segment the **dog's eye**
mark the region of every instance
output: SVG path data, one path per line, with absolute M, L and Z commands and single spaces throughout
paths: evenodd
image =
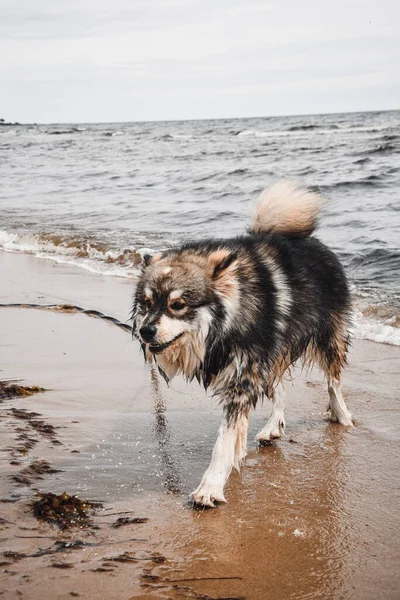
M 143 302 L 143 304 L 146 310 L 149 310 L 151 308 L 152 304 L 150 300 L 149 299 L 145 299 Z
M 186 304 L 182 302 L 178 301 L 174 302 L 170 305 L 170 307 L 171 309 L 175 311 L 179 311 L 183 310 L 186 306 Z

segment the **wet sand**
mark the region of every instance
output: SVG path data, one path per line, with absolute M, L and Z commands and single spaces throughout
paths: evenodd
M 326 421 L 327 392 L 319 372 L 297 373 L 288 388 L 287 437 L 270 447 L 258 449 L 253 439 L 269 412 L 268 404 L 258 408 L 250 423 L 248 456 L 241 474 L 232 474 L 226 492 L 228 503 L 215 510 L 193 511 L 186 500 L 207 466 L 221 417 L 220 408 L 196 386 L 174 381 L 170 389 L 144 365 L 136 343 L 124 331 L 107 322 L 87 316 L 26 309 L 0 308 L 0 379 L 23 379 L 25 384 L 43 386 L 47 391 L 30 397 L 5 400 L 0 405 L 0 429 L 3 442 L 0 457 L 0 554 L 1 572 L 0 593 L 2 598 L 63 599 L 74 597 L 101 599 L 159 598 L 334 599 L 394 599 L 400 597 L 399 556 L 399 384 L 400 348 L 355 340 L 344 380 L 346 400 L 357 425 L 350 431 Z M 95 276 L 78 269 L 29 256 L 0 252 L 0 302 L 72 303 L 127 320 L 133 285 L 127 280 Z M 62 531 L 36 521 L 29 506 L 36 490 L 71 493 L 104 503 L 93 519 L 99 529 Z M 45 422 L 55 427 L 53 436 L 43 434 L 12 412 L 12 408 L 36 411 Z M 29 486 L 11 478 L 40 459 L 59 471 L 32 477 Z M 148 523 L 111 527 L 117 518 L 122 515 L 148 517 Z M 24 454 L 17 450 L 22 432 L 34 441 Z M 59 541 L 86 543 L 63 548 Z

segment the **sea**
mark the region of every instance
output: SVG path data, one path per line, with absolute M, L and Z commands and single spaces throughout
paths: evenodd
M 248 225 L 249 207 L 264 188 L 282 179 L 293 180 L 321 193 L 327 200 L 317 235 L 339 255 L 351 283 L 354 311 L 353 336 L 400 346 L 400 111 L 238 119 L 86 124 L 0 125 L 0 251 L 29 253 L 55 262 L 72 264 L 103 277 L 135 278 L 144 253 L 177 246 L 184 241 L 217 236 L 222 238 L 242 234 Z

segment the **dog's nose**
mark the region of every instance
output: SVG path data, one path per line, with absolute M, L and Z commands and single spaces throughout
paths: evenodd
M 140 328 L 139 332 L 144 342 L 151 342 L 156 334 L 157 330 L 156 326 L 152 325 L 145 325 Z

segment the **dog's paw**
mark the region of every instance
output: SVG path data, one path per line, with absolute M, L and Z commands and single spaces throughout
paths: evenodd
M 280 421 L 269 425 L 268 423 L 256 436 L 256 440 L 261 446 L 266 445 L 270 445 L 274 440 L 279 439 L 284 435 L 285 425 L 285 421 Z
M 339 410 L 335 410 L 328 406 L 328 413 L 330 422 L 338 423 L 346 427 L 352 427 L 354 424 L 350 412 L 346 409 Z
M 258 434 L 256 437 L 256 441 L 258 442 L 259 446 L 268 446 L 272 445 L 275 440 L 280 439 L 280 436 L 271 436 L 265 437 L 264 435 Z
M 201 485 L 192 492 L 191 497 L 194 506 L 205 507 L 209 507 L 214 508 L 217 503 L 227 502 L 226 501 L 223 490 L 215 486 L 204 484 L 199 484 Z
M 343 415 L 339 416 L 335 415 L 331 415 L 329 420 L 334 423 L 338 423 L 346 427 L 353 427 L 354 425 L 353 421 L 350 414 L 348 415 Z

